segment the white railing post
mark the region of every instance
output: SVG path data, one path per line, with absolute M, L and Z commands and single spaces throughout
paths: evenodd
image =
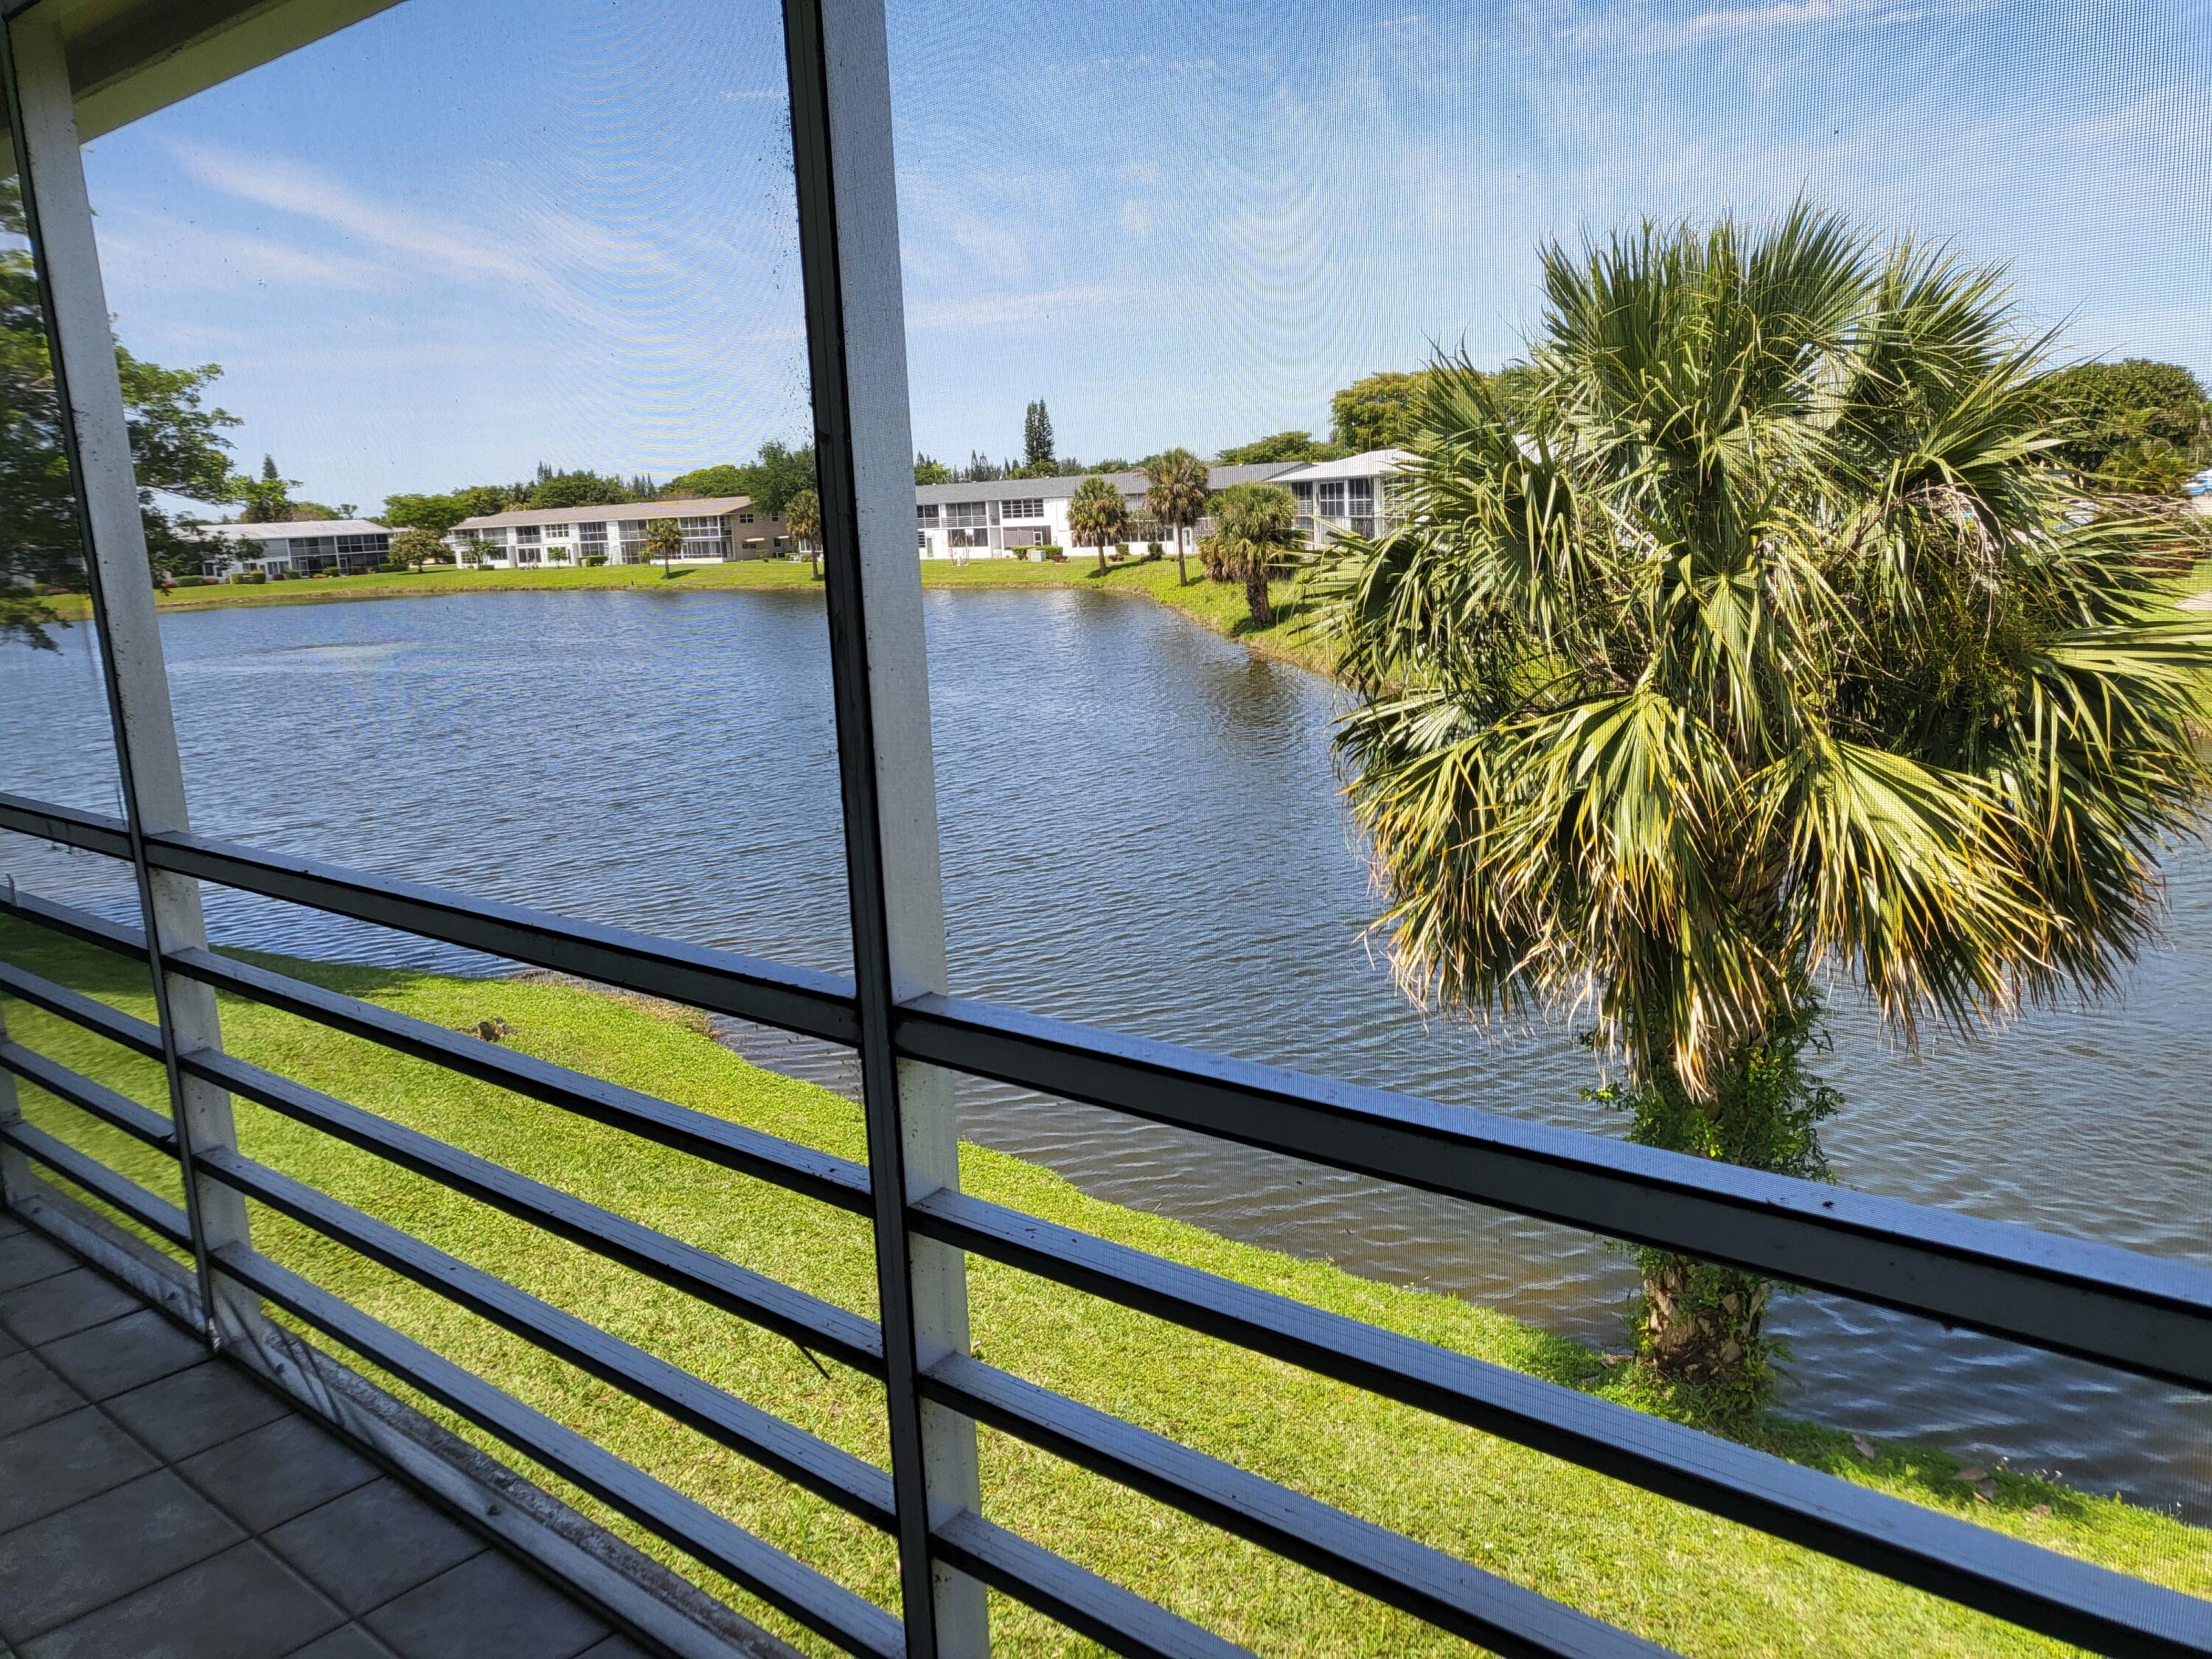
M 211 988 L 166 970 L 167 954 L 207 944 L 198 883 L 149 866 L 144 837 L 189 830 L 185 793 L 120 382 L 83 172 L 69 71 L 52 8 L 36 7 L 11 21 L 1 55 L 26 218 L 36 256 L 64 442 L 73 479 L 160 1024 L 203 1312 L 210 1340 L 217 1344 L 258 1319 L 258 1300 L 213 1274 L 210 1253 L 248 1237 L 245 1201 L 234 1192 L 196 1174 L 196 1151 L 235 1145 L 230 1096 L 180 1070 L 179 1054 L 221 1046 L 216 1000 Z
M 921 1396 L 919 1376 L 941 1358 L 969 1352 L 964 1255 L 909 1231 L 908 1205 L 957 1183 L 957 1123 L 950 1076 L 895 1057 L 890 1024 L 897 1001 L 945 988 L 945 940 L 919 562 L 915 547 L 913 477 L 887 47 L 883 0 L 787 0 L 784 11 L 830 629 L 882 1322 L 908 1652 L 920 1659 L 972 1659 L 989 1648 L 984 1586 L 931 1559 L 930 1532 L 957 1514 L 980 1511 L 975 1425 Z

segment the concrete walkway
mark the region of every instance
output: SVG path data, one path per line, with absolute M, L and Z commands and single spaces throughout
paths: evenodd
M 0 1659 L 646 1659 L 646 1650 L 461 1526 L 141 1302 L 10 1217 L 0 1213 Z

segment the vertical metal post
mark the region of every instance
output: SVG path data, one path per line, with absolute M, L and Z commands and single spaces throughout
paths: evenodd
M 934 1068 L 896 1060 L 889 1024 L 896 1001 L 945 988 L 939 844 L 914 497 L 887 44 L 882 0 L 786 0 L 784 13 L 827 597 L 879 1292 L 908 1652 L 920 1659 L 965 1659 L 988 1652 L 987 1602 L 982 1584 L 930 1559 L 930 1530 L 957 1513 L 980 1510 L 975 1425 L 920 1397 L 917 1376 L 941 1358 L 969 1351 L 964 1255 L 908 1231 L 908 1204 L 957 1182 L 957 1127 L 950 1077 Z
M 14 1206 L 31 1194 L 33 1177 L 27 1158 L 12 1146 L 0 1143 L 0 1210 Z M 22 1121 L 19 1093 L 13 1073 L 0 1070 L 0 1128 L 10 1127 Z M 5 1002 L 0 1002 L 0 1042 L 8 1040 Z
M 25 216 L 36 258 L 64 447 L 73 480 L 152 976 L 203 1313 L 211 1344 L 258 1318 L 258 1299 L 216 1279 L 209 1267 L 211 1249 L 247 1238 L 246 1209 L 240 1194 L 197 1175 L 195 1151 L 235 1145 L 229 1095 L 181 1072 L 180 1052 L 221 1047 L 216 1005 L 211 988 L 167 971 L 166 953 L 207 944 L 198 883 L 149 866 L 145 836 L 189 830 L 185 795 L 118 372 L 84 177 L 68 66 L 52 7 L 37 7 L 9 22 L 0 43 L 0 79 L 4 79 Z

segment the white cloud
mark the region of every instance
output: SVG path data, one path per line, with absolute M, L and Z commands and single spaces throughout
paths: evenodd
M 1042 322 L 1064 321 L 1069 313 L 1124 308 L 1135 302 L 1133 292 L 1110 283 L 1092 283 L 1029 291 L 969 295 L 956 299 L 908 302 L 905 313 L 910 331 L 1005 327 Z
M 375 203 L 325 173 L 270 155 L 247 155 L 222 147 L 177 140 L 169 146 L 176 162 L 194 179 L 234 198 L 323 224 L 349 238 L 388 254 L 402 256 L 447 276 L 473 276 L 529 287 L 537 287 L 543 266 L 517 253 L 509 240 L 473 225 Z

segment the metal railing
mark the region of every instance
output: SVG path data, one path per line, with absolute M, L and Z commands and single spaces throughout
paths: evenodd
M 2212 1273 L 2125 1251 L 1139 1040 L 939 995 L 901 1004 L 890 1025 L 896 1054 L 1522 1213 L 1692 1253 L 2199 1389 L 2212 1388 Z M 1669 1422 L 946 1189 L 904 1207 L 898 1224 L 927 1237 L 1444 1417 L 2060 1638 L 2112 1653 L 2212 1653 L 2212 1605 Z M 923 1370 L 923 1395 L 1504 1654 L 1648 1652 L 1648 1645 L 1494 1575 L 963 1355 Z M 851 1046 L 859 1040 L 850 981 L 195 836 L 149 837 L 152 866 Z M 890 1616 L 251 1249 L 234 1243 L 215 1252 L 212 1267 L 385 1368 L 830 1639 L 863 1654 L 905 1651 Z M 200 1170 L 593 1374 L 873 1526 L 896 1528 L 891 1476 L 532 1296 L 230 1149 L 210 1149 Z M 185 1050 L 183 1070 L 866 1373 L 884 1376 L 883 1334 L 872 1322 L 343 1101 L 214 1050 Z M 268 970 L 194 948 L 167 956 L 171 971 L 865 1216 L 874 1212 L 866 1168 Z M 1123 1653 L 1224 1652 L 1218 1638 L 978 1516 L 932 1531 L 930 1553 Z M 0 1046 L 0 1068 L 173 1156 L 170 1121 L 13 1042 Z M 190 1242 L 182 1212 L 37 1129 L 18 1123 L 0 1138 L 180 1246 Z M 158 1029 L 3 963 L 0 990 L 154 1059 L 163 1050 Z M 122 858 L 124 826 L 93 814 L 0 796 L 0 827 Z M 142 933 L 21 892 L 0 912 L 143 962 Z

